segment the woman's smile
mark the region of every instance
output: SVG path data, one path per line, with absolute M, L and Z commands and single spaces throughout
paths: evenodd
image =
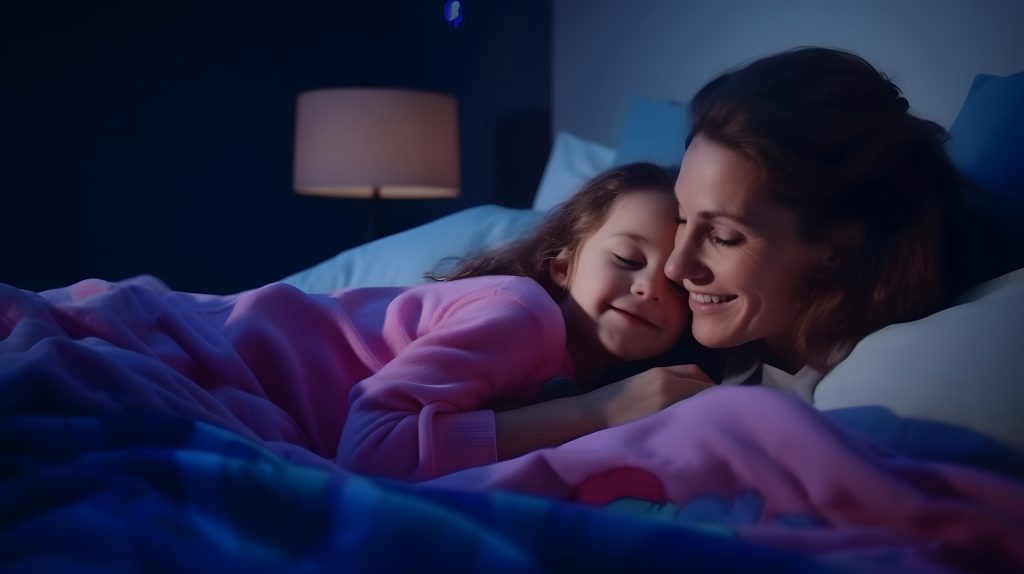
M 738 295 L 722 295 L 691 292 L 689 296 L 689 308 L 696 314 L 698 313 L 703 315 L 715 313 L 725 310 L 730 304 L 738 299 Z

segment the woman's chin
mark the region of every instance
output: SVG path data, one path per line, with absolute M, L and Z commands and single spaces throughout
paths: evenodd
M 719 328 L 702 328 L 695 323 L 693 326 L 693 335 L 695 340 L 706 348 L 719 349 L 737 347 L 750 341 L 746 340 L 734 333 L 724 332 Z

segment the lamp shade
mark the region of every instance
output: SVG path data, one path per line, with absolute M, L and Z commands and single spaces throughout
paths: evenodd
M 372 197 L 375 187 L 383 199 L 454 197 L 459 194 L 460 178 L 457 107 L 455 98 L 444 94 L 396 89 L 346 88 L 314 90 L 298 95 L 296 125 L 293 187 L 298 194 L 343 197 Z

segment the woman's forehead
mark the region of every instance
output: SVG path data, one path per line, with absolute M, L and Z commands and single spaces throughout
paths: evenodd
M 751 160 L 723 145 L 699 135 L 697 135 L 685 153 L 675 189 L 677 198 L 684 208 L 691 209 L 687 204 L 693 203 L 700 205 L 699 209 L 709 208 L 719 210 L 728 207 L 739 209 L 757 202 L 762 196 L 759 186 L 759 170 Z
M 698 135 L 687 150 L 675 189 L 680 212 L 688 218 L 715 220 L 729 219 L 744 226 L 769 230 L 782 226 L 789 227 L 795 225 L 798 217 L 796 212 L 774 201 L 766 194 L 762 185 L 761 173 L 757 165 L 747 157 L 721 144 Z

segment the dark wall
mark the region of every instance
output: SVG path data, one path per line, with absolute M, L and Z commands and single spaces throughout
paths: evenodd
M 290 191 L 295 98 L 300 91 L 328 87 L 359 86 L 405 87 L 450 92 L 459 98 L 463 193 L 458 199 L 384 202 L 383 233 L 393 233 L 470 206 L 489 202 L 523 208 L 531 202 L 548 152 L 550 128 L 550 6 L 546 0 L 464 2 L 464 20 L 454 29 L 442 19 L 443 1 L 309 2 L 229 2 L 173 0 L 116 3 L 65 1 L 27 3 L 4 14 L 0 43 L 0 169 L 3 221 L 0 231 L 0 281 L 31 290 L 47 289 L 90 277 L 118 279 L 141 273 L 155 274 L 178 290 L 224 293 L 250 288 L 295 272 L 367 239 L 371 211 L 368 201 L 299 196 Z

